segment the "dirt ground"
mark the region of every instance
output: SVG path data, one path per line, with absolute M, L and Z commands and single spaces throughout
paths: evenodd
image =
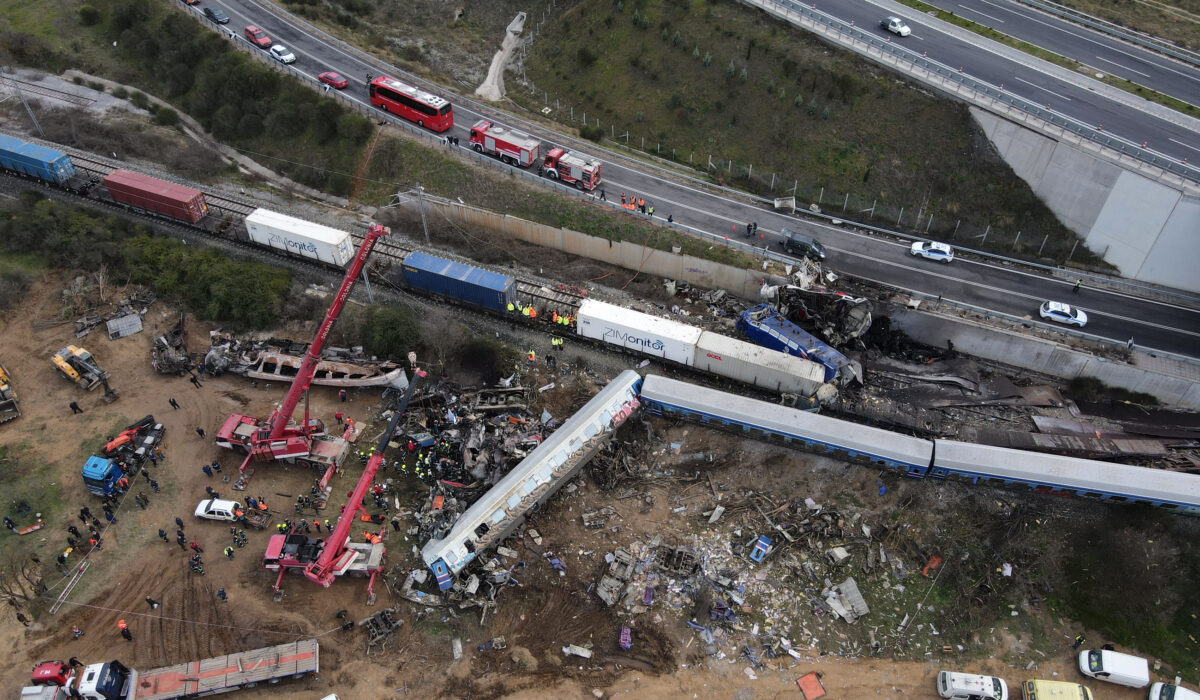
M 100 329 L 76 341 L 70 323 L 54 325 L 63 276 L 51 273 L 36 284 L 18 312 L 0 318 L 2 357 L 22 398 L 23 417 L 0 428 L 0 443 L 16 448 L 21 462 L 47 464 L 52 476 L 43 488 L 46 528 L 27 537 L 45 563 L 64 548 L 65 529 L 80 506 L 97 502 L 84 491 L 77 471 L 91 448 L 121 426 L 150 412 L 167 426 L 164 462 L 150 470 L 162 487 L 145 511 L 127 501 L 105 535 L 103 550 L 89 554 L 91 567 L 57 614 L 42 613 L 31 627 L 21 628 L 4 607 L 0 646 L 10 660 L 0 671 L 1 686 L 19 688 L 37 660 L 75 656 L 87 663 L 116 658 L 133 667 L 147 668 L 312 636 L 321 642 L 320 676 L 276 687 L 241 691 L 244 698 L 317 697 L 336 691 L 343 698 L 461 697 L 484 698 L 688 697 L 799 698 L 794 679 L 813 669 L 821 672 L 831 698 L 932 697 L 935 672 L 947 667 L 999 674 L 1014 685 L 1026 677 L 1078 678 L 1066 649 L 1075 630 L 1065 623 L 1057 631 L 1059 654 L 1048 656 L 1021 641 L 1022 632 L 993 628 L 980 635 L 993 651 L 959 660 L 931 653 L 925 663 L 842 657 L 833 643 L 806 648 L 802 661 L 780 656 L 756 671 L 734 654 L 720 661 L 701 654 L 695 633 L 682 624 L 689 612 L 666 608 L 634 618 L 608 609 L 587 587 L 601 575 L 606 551 L 671 529 L 675 506 L 708 489 L 664 481 L 643 487 L 655 500 L 646 512 L 581 478 L 530 520 L 546 537 L 539 547 L 526 537 L 510 543 L 528 563 L 518 587 L 505 590 L 494 613 L 481 625 L 478 611 L 417 606 L 395 597 L 381 581 L 376 609 L 365 606 L 365 580 L 339 580 L 328 590 L 299 579 L 285 579 L 283 602 L 272 602 L 273 577 L 257 566 L 269 532 L 249 530 L 249 544 L 229 561 L 219 553 L 231 541 L 226 526 L 190 516 L 206 485 L 235 496 L 226 479 L 237 467 L 236 457 L 215 447 L 210 438 L 230 411 L 265 416 L 287 389 L 281 385 L 253 387 L 239 376 L 208 378 L 196 389 L 183 378 L 155 375 L 146 358 L 155 326 L 165 330 L 175 313 L 158 302 L 148 309 L 143 333 L 111 342 Z M 745 443 L 695 427 L 659 425 L 662 438 L 684 443 L 683 455 L 655 457 L 669 470 L 710 469 L 715 481 L 734 491 L 751 484 L 767 490 L 806 492 L 819 499 L 849 488 L 868 495 L 875 489 L 876 472 L 773 446 Z M 121 398 L 108 405 L 57 377 L 47 358 L 68 342 L 85 346 L 110 373 Z M 367 658 L 361 631 L 341 631 L 335 613 L 344 608 L 354 620 L 394 604 L 407 622 L 383 653 Z M 296 494 L 306 491 L 314 474 L 278 464 L 258 471 L 248 490 L 288 514 Z M 332 389 L 314 388 L 311 412 L 324 417 L 339 409 L 362 421 L 372 414 L 374 395 L 357 391 L 343 407 Z M 160 527 L 172 534 L 174 517 L 183 518 L 187 535 L 205 547 L 206 576 L 189 574 L 184 550 L 156 538 Z M 578 515 L 601 504 L 612 504 L 621 516 L 615 527 L 585 530 Z M 389 535 L 389 563 L 416 567 L 415 543 L 402 532 Z M 335 481 L 330 513 L 356 479 L 356 464 Z M 587 661 L 560 653 L 565 644 L 591 645 L 596 655 Z M 624 653 L 615 643 L 621 624 L 634 626 L 634 648 Z M 206 344 L 208 326 L 190 323 L 190 348 L 197 351 Z M 506 651 L 477 652 L 477 644 L 502 634 L 510 645 Z M 226 478 L 206 478 L 199 465 L 219 458 Z M 541 560 L 546 551 L 562 558 L 568 573 L 561 577 Z M 687 465 L 688 453 L 716 452 L 717 464 Z M 1139 692 L 1104 686 L 1102 698 L 1137 698 Z M 120 640 L 116 620 L 128 619 L 134 641 Z M 46 569 L 52 597 L 62 589 L 51 566 Z M 463 640 L 464 658 L 452 659 L 451 639 Z M 67 405 L 77 400 L 85 413 L 72 416 Z M 71 639 L 72 624 L 86 631 L 82 640 Z M 229 591 L 227 604 L 215 598 L 218 586 Z M 399 484 L 404 493 L 417 493 L 416 485 Z M 163 603 L 150 611 L 146 595 Z M 182 408 L 172 411 L 167 399 L 174 397 Z M 768 463 L 769 471 L 745 467 Z

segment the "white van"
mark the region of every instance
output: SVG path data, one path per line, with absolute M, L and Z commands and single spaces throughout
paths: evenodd
M 1080 684 L 1061 681 L 1035 679 L 1025 681 L 1022 686 L 1023 700 L 1094 700 L 1090 690 Z
M 937 677 L 937 690 L 940 697 L 955 700 L 1008 700 L 1008 690 L 1005 681 L 995 677 L 946 671 L 940 671 Z
M 1108 650 L 1081 650 L 1078 655 L 1078 664 L 1080 672 L 1089 677 L 1116 684 L 1136 688 L 1145 687 L 1150 684 L 1149 666 L 1146 659 Z
M 1151 685 L 1149 692 L 1148 700 L 1200 700 L 1200 693 L 1175 685 L 1160 682 L 1156 682 Z

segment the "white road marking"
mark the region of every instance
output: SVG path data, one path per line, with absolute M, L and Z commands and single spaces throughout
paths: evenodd
M 966 6 L 961 4 L 957 5 L 966 11 L 974 13 L 993 20 L 1002 24 L 1006 22 L 1003 20 L 983 12 Z
M 1096 56 L 1097 59 L 1113 65 L 1136 74 L 1148 78 L 1152 77 L 1149 74 L 1143 73 L 1132 68 L 1115 62 L 1101 56 Z
M 1071 98 L 1038 85 L 1014 75 L 1014 79 L 1035 88 L 1042 90 L 1067 101 L 1071 101 Z
M 1169 137 L 1169 140 L 1177 144 L 1198 152 L 1200 152 L 1200 149 L 1177 140 Z

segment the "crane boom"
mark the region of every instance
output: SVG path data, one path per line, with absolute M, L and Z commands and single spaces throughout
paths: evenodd
M 278 409 L 271 414 L 265 427 L 269 429 L 267 440 L 276 440 L 282 437 L 304 392 L 309 389 L 323 346 L 371 252 L 377 239 L 391 232 L 388 228 L 378 224 L 372 223 L 356 256 L 348 268 L 338 292 L 326 313 L 318 332 L 309 346 L 299 370 L 283 402 Z
M 413 376 L 373 454 L 368 460 L 364 471 L 351 495 L 344 511 L 326 540 L 320 554 L 317 559 L 305 567 L 305 577 L 327 588 L 334 578 L 332 564 L 345 552 L 351 529 L 357 520 L 357 514 L 362 508 L 362 501 L 380 467 L 384 461 L 385 450 L 408 405 L 409 401 L 418 382 L 426 376 L 426 372 L 417 369 Z

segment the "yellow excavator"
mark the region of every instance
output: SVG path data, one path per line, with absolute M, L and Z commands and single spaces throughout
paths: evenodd
M 0 363 L 0 423 L 4 423 L 14 419 L 20 416 L 19 403 L 17 399 L 15 391 L 12 386 L 10 376 L 4 366 Z
M 75 383 L 82 388 L 90 391 L 103 384 L 105 388 L 105 401 L 115 399 L 117 395 L 108 384 L 109 373 L 100 367 L 90 352 L 85 349 L 72 345 L 68 345 L 60 350 L 51 358 L 52 362 L 61 376 Z

